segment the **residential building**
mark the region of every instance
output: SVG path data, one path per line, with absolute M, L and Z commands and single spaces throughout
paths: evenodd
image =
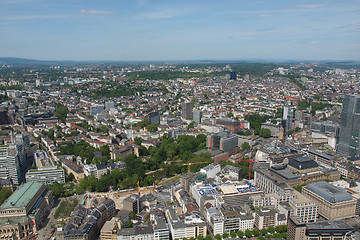
M 291 208 L 290 216 L 296 216 L 297 219 L 301 219 L 301 221 L 306 223 L 311 222 L 316 222 L 317 220 L 319 208 L 318 204 L 314 201 L 308 198 L 304 195 L 299 192 L 295 191 L 295 197 L 294 197 L 289 200 L 289 204 Z

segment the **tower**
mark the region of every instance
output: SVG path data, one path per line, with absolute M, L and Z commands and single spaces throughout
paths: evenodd
M 183 103 L 182 106 L 182 118 L 185 120 L 192 120 L 193 118 L 193 103 L 191 102 L 186 102 L 188 103 Z
M 340 130 L 339 142 L 336 148 L 338 154 L 344 157 L 355 157 L 360 155 L 360 144 L 359 140 L 360 130 L 360 95 L 346 95 L 343 101 L 341 117 Z

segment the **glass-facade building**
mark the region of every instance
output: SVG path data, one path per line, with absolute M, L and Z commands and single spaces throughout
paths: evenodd
M 346 95 L 343 101 L 341 117 L 340 130 L 339 142 L 337 146 L 337 153 L 344 157 L 358 157 L 360 154 L 359 138 L 360 130 L 360 95 Z

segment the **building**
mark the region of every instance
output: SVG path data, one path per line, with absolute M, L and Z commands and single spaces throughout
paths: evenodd
M 224 223 L 223 231 L 228 233 L 233 232 L 241 231 L 245 231 L 246 229 L 253 230 L 254 224 L 254 218 L 251 214 L 247 214 L 241 207 L 237 207 L 227 208 L 226 207 L 222 209 L 221 210 L 223 217 L 223 225 Z
M 197 238 L 199 236 L 203 236 L 201 237 L 205 238 L 207 231 L 207 226 L 201 216 L 198 212 L 193 212 L 189 214 L 186 215 L 184 219 L 180 219 L 176 212 L 173 208 L 167 208 L 165 212 L 165 214 L 169 227 L 172 238 L 173 239 L 193 238 Z
M 201 110 L 197 110 L 197 109 L 193 111 L 193 119 L 195 123 L 200 124 L 201 122 L 202 116 L 202 112 Z
M 237 80 L 237 73 L 233 71 L 231 71 L 230 74 L 230 80 Z
M 90 114 L 91 116 L 95 116 L 95 115 L 103 112 L 104 110 L 104 105 L 94 105 L 90 107 Z
M 356 208 L 357 200 L 353 198 L 351 194 L 347 192 L 343 189 L 339 187 L 334 186 L 328 182 L 322 181 L 310 183 L 305 187 L 303 189 L 303 194 L 310 199 L 316 202 L 319 206 L 319 214 L 320 214 L 327 219 L 332 220 L 354 217 Z
M 132 227 L 134 228 L 129 228 L 119 229 L 117 233 L 118 238 L 116 239 L 121 240 L 154 240 L 154 230 L 151 224 L 147 225 L 139 225 Z
M 238 136 L 235 134 L 227 134 L 223 132 L 219 132 L 221 133 L 210 135 L 208 135 L 207 140 L 207 147 L 211 150 L 219 150 L 225 152 L 231 152 L 235 150 L 238 146 Z
M 151 124 L 160 124 L 160 113 L 158 112 L 152 112 L 147 115 L 147 119 L 150 125 Z
M 279 124 L 267 123 L 262 123 L 260 128 L 269 129 L 271 133 L 271 137 L 280 138 L 280 140 L 283 136 L 279 134 L 282 133 L 280 134 L 284 133 L 281 131 L 281 126 Z
M 261 230 L 261 229 L 268 228 L 271 226 L 276 227 L 274 226 L 278 226 L 278 217 L 279 213 L 277 210 L 270 208 L 264 208 L 257 211 L 255 212 L 255 216 L 254 223 L 255 227 Z
M 285 133 L 291 130 L 293 130 L 293 109 L 290 107 L 285 107 L 284 106 L 283 111 L 282 125 L 285 130 Z
M 115 213 L 115 203 L 112 199 L 107 199 L 96 207 L 97 208 L 87 209 L 79 205 L 77 206 L 73 212 L 70 219 L 64 229 L 63 234 L 63 239 L 78 239 L 80 240 L 97 239 L 103 226 L 105 222 L 111 220 Z
M 46 189 L 42 183 L 32 182 L 34 183 L 26 183 L 18 188 L 0 207 L 0 239 L 16 239 L 25 238 L 37 233 L 50 211 L 50 206 L 52 206 L 53 200 L 51 191 Z
M 244 128 L 244 123 L 243 123 L 238 120 L 230 118 L 222 118 L 220 119 L 216 119 L 216 125 L 225 127 L 226 128 L 232 133 L 234 133 L 243 128 Z
M 209 164 L 209 165 L 204 167 L 200 169 L 200 173 L 206 174 L 208 178 L 215 178 L 216 174 L 219 174 L 217 173 L 221 172 L 221 168 L 220 164 Z
M 194 107 L 192 102 L 188 102 L 186 103 L 182 103 L 182 114 L 181 116 L 183 120 L 192 120 L 193 118 L 193 107 Z
M 59 169 L 53 159 L 50 158 L 45 151 L 37 150 L 34 154 L 35 162 L 37 169 L 32 169 L 27 172 L 25 176 L 26 180 L 26 182 L 40 182 L 46 185 L 48 184 L 52 184 L 56 182 L 59 183 L 64 183 L 65 179 L 64 170 L 60 168 Z
M 291 209 L 290 215 L 292 216 L 296 216 L 297 219 L 301 219 L 301 221 L 307 223 L 312 222 L 316 222 L 317 220 L 319 208 L 318 204 L 312 200 L 308 198 L 299 192 L 295 191 L 296 196 L 290 199 L 289 202 Z
M 316 162 L 316 161 L 306 156 L 295 156 L 297 157 L 292 157 L 289 161 L 289 163 L 287 167 L 292 171 L 296 172 L 300 174 L 315 172 L 319 170 L 319 166 Z
M 355 239 L 359 238 L 352 237 L 355 231 L 353 227 L 341 220 L 323 221 L 316 222 L 312 223 L 304 223 L 293 217 L 290 217 L 288 223 L 287 240 L 340 240 Z
M 105 102 L 105 111 L 109 111 L 111 108 L 115 108 L 115 103 L 112 101 L 107 101 L 109 102 Z
M 140 206 L 141 208 L 140 201 L 140 197 L 138 195 L 134 194 L 131 195 L 123 200 L 123 209 L 127 210 L 128 211 L 134 211 L 132 212 L 137 213 L 141 211 Z
M 0 146 L 0 179 L 10 179 L 14 185 L 20 185 L 25 179 L 25 173 L 27 169 L 31 166 L 31 161 L 33 153 L 30 147 L 29 136 L 28 134 L 19 134 L 12 140 L 10 145 L 6 145 Z
M 359 139 L 360 131 L 360 95 L 345 95 L 342 106 L 341 120 L 340 125 L 340 131 L 339 142 L 336 147 L 337 153 L 344 157 L 356 157 L 360 155 L 360 143 Z

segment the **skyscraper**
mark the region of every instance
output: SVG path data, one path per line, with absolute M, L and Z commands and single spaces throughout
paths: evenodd
M 202 115 L 202 111 L 200 110 L 194 110 L 193 113 L 193 120 L 198 124 L 202 123 L 201 122 Z
M 360 155 L 360 145 L 359 141 L 360 129 L 360 95 L 346 95 L 344 98 L 342 108 L 340 128 L 340 133 L 339 142 L 337 146 L 337 153 L 342 156 L 347 157 L 355 157 Z
M 188 103 L 183 103 L 182 106 L 182 118 L 185 120 L 192 120 L 193 118 L 193 103 L 191 102 L 186 102 Z
M 230 73 L 230 80 L 237 80 L 237 73 L 233 71 Z

